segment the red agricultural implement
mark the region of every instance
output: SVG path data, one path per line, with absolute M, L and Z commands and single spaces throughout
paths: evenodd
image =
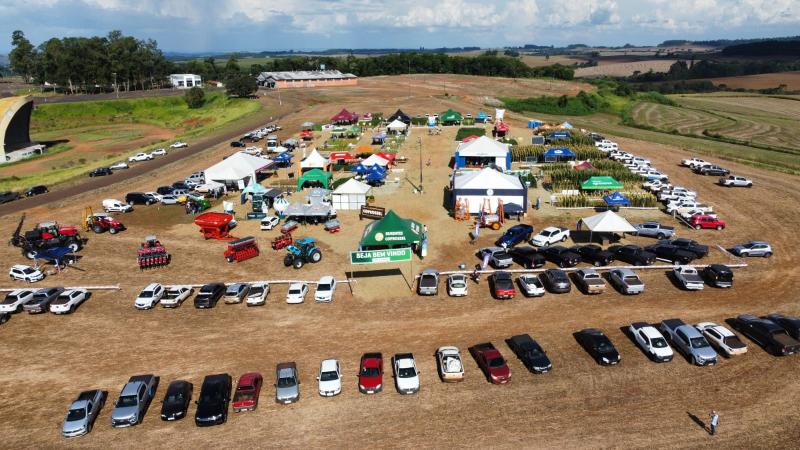
M 290 233 L 283 233 L 272 240 L 271 247 L 275 250 L 279 250 L 285 248 L 293 243 L 293 239 Z
M 255 238 L 251 236 L 229 242 L 227 248 L 224 253 L 226 260 L 230 263 L 235 262 L 233 261 L 240 262 L 255 257 L 259 255 L 259 249 Z
M 231 214 L 216 212 L 207 212 L 196 217 L 194 223 L 200 227 L 200 231 L 203 235 L 205 239 L 230 240 L 237 239 L 229 234 L 232 227 L 231 223 L 234 219 Z
M 164 246 L 160 243 L 156 237 L 151 235 L 146 237 L 144 242 L 141 245 L 138 251 L 137 261 L 141 270 L 160 267 L 168 265 L 171 260 L 171 256 L 166 250 Z

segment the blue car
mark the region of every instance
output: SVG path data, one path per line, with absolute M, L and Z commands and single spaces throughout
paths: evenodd
M 532 226 L 525 224 L 518 224 L 508 229 L 502 237 L 498 238 L 497 245 L 501 247 L 508 248 L 525 241 L 529 240 L 534 230 Z

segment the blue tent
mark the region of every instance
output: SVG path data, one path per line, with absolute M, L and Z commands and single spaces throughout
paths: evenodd
M 563 127 L 567 129 L 571 129 L 575 128 L 568 122 L 566 121 L 562 123 L 562 127 Z
M 558 148 L 554 147 L 549 149 L 543 154 L 544 162 L 555 162 L 572 159 L 576 158 L 576 154 L 567 148 Z
M 481 111 L 476 115 L 475 120 L 477 122 L 484 123 L 487 119 L 487 115 L 485 112 Z
M 288 152 L 282 152 L 274 158 L 273 159 L 274 161 L 279 162 L 289 162 L 294 156 L 292 153 Z
M 374 173 L 385 174 L 386 170 L 385 168 L 376 163 L 367 169 L 370 173 Z
M 350 171 L 359 174 L 365 174 L 370 172 L 370 169 L 360 163 L 350 169 L 352 170 Z
M 537 128 L 545 124 L 544 123 L 544 122 L 534 119 L 530 119 L 528 122 L 528 126 L 526 127 L 533 129 L 533 128 Z
M 619 192 L 614 192 L 611 194 L 603 196 L 603 200 L 605 201 L 607 205 L 611 205 L 630 206 L 630 200 L 623 194 Z
M 554 131 L 547 135 L 548 140 L 568 139 L 572 138 L 570 132 L 566 131 Z
M 375 181 L 381 181 L 385 179 L 386 175 L 385 173 L 370 172 L 366 177 L 366 181 L 370 182 Z
M 56 263 L 56 265 L 61 265 L 61 263 L 67 256 L 67 255 L 72 253 L 72 249 L 69 247 L 55 247 L 46 249 L 35 252 L 35 259 L 42 259 Z

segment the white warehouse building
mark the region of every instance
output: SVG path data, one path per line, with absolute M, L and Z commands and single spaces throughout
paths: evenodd
M 200 75 L 190 74 L 172 74 L 169 76 L 171 84 L 174 88 L 183 89 L 187 89 L 193 87 L 202 87 L 202 81 Z

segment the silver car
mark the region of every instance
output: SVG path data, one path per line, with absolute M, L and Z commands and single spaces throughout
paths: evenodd
M 300 395 L 299 386 L 300 382 L 297 373 L 296 364 L 292 362 L 278 364 L 276 370 L 276 403 L 289 404 L 298 401 Z
M 234 303 L 240 303 L 249 295 L 250 285 L 245 283 L 234 283 L 229 286 L 226 290 L 224 298 L 225 303 L 231 304 Z
M 71 404 L 65 417 L 62 429 L 62 435 L 65 437 L 75 437 L 84 435 L 90 432 L 98 415 L 104 404 L 106 395 L 103 391 L 97 390 L 81 392 L 78 396 Z
M 610 280 L 622 293 L 631 295 L 643 293 L 645 288 L 644 282 L 630 269 L 624 268 L 619 268 L 611 271 L 609 275 Z

